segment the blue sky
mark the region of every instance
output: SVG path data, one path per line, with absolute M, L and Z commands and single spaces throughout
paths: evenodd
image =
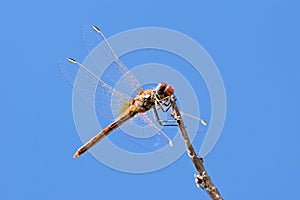
M 81 27 L 86 24 L 94 24 L 102 28 L 108 36 L 132 28 L 151 26 L 170 28 L 181 32 L 193 38 L 205 48 L 216 63 L 223 78 L 227 94 L 227 115 L 223 132 L 215 148 L 205 159 L 205 164 L 209 173 L 225 199 L 296 199 L 298 186 L 300 161 L 299 154 L 299 134 L 298 119 L 300 95 L 299 69 L 300 23 L 299 3 L 295 1 L 253 1 L 249 2 L 235 1 L 218 2 L 196 1 L 188 3 L 175 3 L 171 1 L 153 1 L 149 2 L 133 1 L 124 2 L 104 1 L 88 1 L 84 2 L 62 1 L 41 2 L 29 1 L 11 1 L 3 3 L 0 9 L 1 32 L 0 43 L 2 63 L 0 68 L 1 112 L 0 138 L 2 150 L 1 160 L 0 199 L 7 199 L 159 199 L 209 199 L 205 192 L 196 188 L 193 179 L 194 169 L 187 155 L 183 156 L 169 167 L 155 172 L 144 174 L 129 174 L 116 171 L 105 166 L 88 154 L 77 160 L 71 157 L 81 143 L 73 123 L 71 101 L 72 91 L 58 70 L 58 59 L 71 56 L 83 61 L 86 53 L 81 36 Z

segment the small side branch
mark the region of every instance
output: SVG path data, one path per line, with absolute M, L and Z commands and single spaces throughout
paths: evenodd
M 178 108 L 175 100 L 173 96 L 170 99 L 170 100 L 172 107 L 174 113 L 173 114 L 174 119 L 175 119 L 182 134 L 188 154 L 192 161 L 195 167 L 198 172 L 198 175 L 195 175 L 195 180 L 196 184 L 199 188 L 203 189 L 208 193 L 212 200 L 223 200 L 223 198 L 218 190 L 213 183 L 205 168 L 203 164 L 203 158 L 198 157 L 191 143 L 184 125 L 180 112 Z

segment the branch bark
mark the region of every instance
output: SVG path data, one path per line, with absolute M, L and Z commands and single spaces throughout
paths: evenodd
M 205 168 L 203 164 L 203 158 L 198 157 L 191 143 L 184 125 L 184 123 L 179 110 L 176 103 L 174 96 L 173 95 L 170 99 L 173 111 L 173 118 L 175 119 L 182 134 L 188 154 L 192 161 L 195 167 L 198 172 L 198 175 L 195 174 L 195 180 L 197 187 L 198 187 L 204 190 L 208 193 L 212 200 L 223 200 L 223 198 L 218 190 L 212 181 Z

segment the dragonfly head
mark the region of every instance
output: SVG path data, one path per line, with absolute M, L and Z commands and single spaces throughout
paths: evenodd
M 156 93 L 161 99 L 172 95 L 174 94 L 174 89 L 172 85 L 171 84 L 167 84 L 163 82 L 160 82 L 157 86 L 155 90 Z

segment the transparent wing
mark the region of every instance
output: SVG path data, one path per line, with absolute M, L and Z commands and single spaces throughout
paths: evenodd
M 105 82 L 114 87 L 117 83 L 121 80 L 128 90 L 131 89 L 131 92 L 137 92 L 141 87 L 140 83 L 133 74 L 129 72 L 128 68 L 125 65 L 119 58 L 119 57 L 114 50 L 104 35 L 100 30 L 100 29 L 95 26 L 83 26 L 83 38 L 86 48 L 90 55 L 86 61 L 88 60 L 89 64 L 99 65 L 101 63 L 104 68 L 108 64 L 112 65 L 107 69 L 107 73 L 103 73 L 101 79 Z
M 122 62 L 106 38 L 100 30 L 100 29 L 94 26 L 83 26 L 83 37 L 86 48 L 88 50 L 89 54 L 84 61 L 84 65 L 86 65 L 93 69 L 97 70 L 98 74 L 101 74 L 101 80 L 109 85 L 121 93 L 125 94 L 130 97 L 134 98 L 138 93 L 141 88 L 139 82 L 135 77 Z M 128 104 L 128 99 L 120 99 L 118 94 L 112 93 L 111 102 L 105 102 L 97 100 L 96 107 L 104 105 L 109 105 L 113 107 L 112 112 L 115 119 L 120 115 L 120 111 L 124 110 L 124 105 Z M 95 97 L 98 98 L 98 96 Z
M 91 68 L 88 68 L 74 59 L 69 58 L 62 60 L 59 64 L 59 68 L 66 80 L 72 85 L 75 90 L 87 103 L 91 105 L 95 102 L 96 105 L 108 105 L 102 107 L 101 110 L 96 111 L 103 117 L 107 119 L 112 119 L 112 113 L 110 108 L 109 108 L 112 96 L 119 99 L 119 101 L 124 102 L 129 102 L 132 97 L 122 93 L 116 90 L 111 86 L 101 80 Z

